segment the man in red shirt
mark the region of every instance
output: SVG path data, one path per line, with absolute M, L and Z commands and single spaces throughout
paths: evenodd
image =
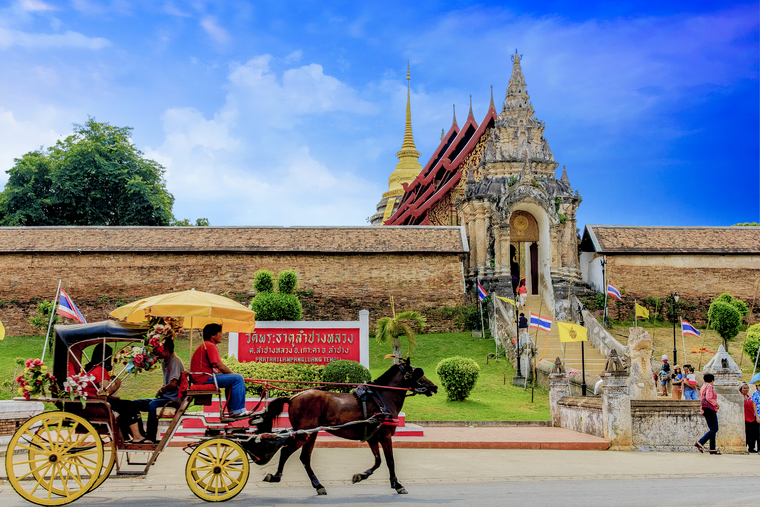
M 193 384 L 215 384 L 214 378 L 215 376 L 217 386 L 226 388 L 227 405 L 232 417 L 243 418 L 252 415 L 245 408 L 245 383 L 242 375 L 233 373 L 223 362 L 219 353 L 217 346 L 222 340 L 222 327 L 218 324 L 207 324 L 203 330 L 204 342 L 198 347 L 191 358 L 190 371 L 194 373 L 191 378 Z

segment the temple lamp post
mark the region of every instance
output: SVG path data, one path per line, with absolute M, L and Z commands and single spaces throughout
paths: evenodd
M 587 388 L 585 374 L 585 364 L 584 343 L 585 342 L 581 341 L 582 363 L 582 382 L 581 386 L 582 394 L 585 398 L 587 392 Z M 578 309 L 580 317 L 580 325 L 585 327 L 585 324 L 583 314 L 583 306 L 579 302 Z
M 520 350 L 520 345 L 519 316 L 519 312 L 516 304 L 515 306 L 516 328 L 516 333 L 517 337 L 516 341 L 517 347 L 517 377 L 522 377 L 521 371 Z M 517 300 L 515 298 L 515 303 Z
M 677 292 L 671 294 L 671 299 L 673 303 L 673 338 L 674 342 L 673 355 L 673 365 L 678 364 L 677 359 L 676 334 L 676 329 L 677 307 L 677 303 L 679 299 L 679 296 Z
M 600 261 L 603 273 L 603 283 L 604 299 L 603 322 L 605 328 L 609 327 L 608 326 L 608 320 L 607 297 L 607 292 L 606 269 L 606 263 L 607 265 L 606 257 L 603 257 Z

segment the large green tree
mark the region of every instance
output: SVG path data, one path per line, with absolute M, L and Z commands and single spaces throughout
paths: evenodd
M 15 166 L 8 171 L 9 179 L 0 197 L 0 225 L 8 226 L 81 225 L 103 225 L 107 226 L 132 225 L 163 226 L 173 224 L 172 209 L 174 198 L 167 190 L 164 177 L 165 169 L 155 161 L 147 159 L 131 142 L 131 127 L 116 127 L 90 119 L 83 125 L 74 125 L 74 133 L 45 151 L 30 152 L 15 160 Z

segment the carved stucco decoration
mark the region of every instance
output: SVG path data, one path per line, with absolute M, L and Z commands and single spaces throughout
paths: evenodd
M 486 148 L 487 142 L 490 137 L 491 128 L 488 128 L 483 134 L 478 141 L 471 153 L 466 156 L 460 167 L 461 177 L 456 187 L 464 190 L 466 183 L 469 171 L 472 170 L 475 181 L 479 181 L 483 178 L 480 163 L 483 158 L 483 154 Z
M 533 216 L 529 213 L 521 210 L 517 210 L 512 213 L 510 217 L 510 242 L 539 242 L 539 234 L 537 222 Z

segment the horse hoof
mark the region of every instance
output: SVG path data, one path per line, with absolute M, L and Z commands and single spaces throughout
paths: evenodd
M 398 494 L 408 494 L 407 490 L 402 486 L 402 487 L 397 488 L 396 490 Z
M 268 473 L 263 479 L 263 482 L 278 483 L 280 482 L 280 477 L 273 475 Z
M 352 484 L 354 484 L 360 482 L 364 479 L 362 475 L 358 473 L 356 474 L 354 474 L 352 478 Z
M 318 495 L 327 495 L 327 492 L 325 488 L 323 487 L 319 487 L 321 488 L 317 488 L 317 490 L 316 490 Z

